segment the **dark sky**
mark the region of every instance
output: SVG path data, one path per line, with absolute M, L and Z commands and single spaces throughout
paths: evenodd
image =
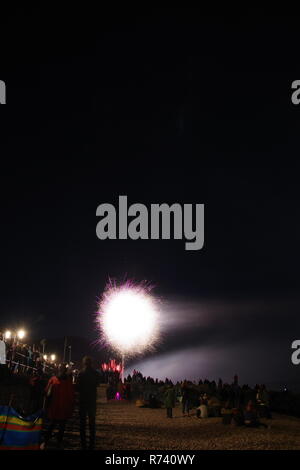
M 34 338 L 73 335 L 95 339 L 93 320 L 97 298 L 102 292 L 108 277 L 147 279 L 156 285 L 155 291 L 164 301 L 164 335 L 155 355 L 143 360 L 141 367 L 153 374 L 159 369 L 174 376 L 184 367 L 190 377 L 241 374 L 245 381 L 270 381 L 296 380 L 299 371 L 290 362 L 290 344 L 300 335 L 299 254 L 299 128 L 300 108 L 291 103 L 291 82 L 300 78 L 297 49 L 300 37 L 298 17 L 264 17 L 256 11 L 241 17 L 202 16 L 197 9 L 153 9 L 147 12 L 129 10 L 93 12 L 87 9 L 64 12 L 23 9 L 7 13 L 1 20 L 0 38 L 3 49 L 0 77 L 7 85 L 7 105 L 1 107 L 1 199 L 1 272 L 0 305 L 1 327 L 24 325 Z M 128 195 L 129 203 L 205 203 L 205 246 L 201 251 L 185 252 L 184 241 L 150 240 L 99 241 L 96 236 L 96 207 L 103 202 L 117 204 L 118 195 Z

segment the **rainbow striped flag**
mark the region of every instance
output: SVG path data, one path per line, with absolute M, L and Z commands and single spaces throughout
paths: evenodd
M 0 406 L 0 450 L 39 450 L 40 441 L 43 422 L 42 415 L 43 417 L 43 409 L 30 416 L 25 418 L 21 416 L 10 406 Z

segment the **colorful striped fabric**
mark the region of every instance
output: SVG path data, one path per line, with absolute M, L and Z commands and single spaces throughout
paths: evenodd
M 43 412 L 42 410 L 26 418 L 20 416 L 11 406 L 0 406 L 0 450 L 39 450 L 39 446 L 41 435 L 43 420 L 42 418 Z

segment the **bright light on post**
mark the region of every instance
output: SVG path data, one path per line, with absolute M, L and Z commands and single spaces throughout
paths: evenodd
M 56 357 L 56 356 L 57 355 L 53 354 L 50 356 L 51 360 L 51 361 L 55 361 Z
M 5 332 L 5 339 L 10 339 L 12 334 L 11 335 L 11 330 L 10 332 L 9 330 Z
M 47 360 L 48 356 L 46 355 L 43 356 L 43 357 L 45 361 Z
M 17 335 L 19 339 L 23 339 L 26 333 L 24 333 L 26 332 L 22 329 L 18 331 Z

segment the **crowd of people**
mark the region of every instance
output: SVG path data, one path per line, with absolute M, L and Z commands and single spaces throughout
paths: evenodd
M 82 362 L 82 368 L 79 373 L 74 385 L 71 372 L 67 369 L 65 364 L 60 364 L 57 373 L 49 379 L 45 389 L 44 407 L 48 424 L 41 447 L 42 450 L 46 449 L 53 434 L 54 429 L 58 427 L 57 440 L 57 449 L 63 448 L 63 440 L 67 421 L 71 418 L 74 412 L 75 404 L 75 394 L 78 394 L 79 419 L 80 423 L 80 435 L 82 450 L 93 450 L 95 446 L 96 428 L 95 420 L 96 412 L 97 388 L 100 382 L 100 375 L 98 371 L 92 367 L 92 361 L 90 357 L 86 356 Z M 89 444 L 87 445 L 86 425 L 87 417 L 89 426 Z
M 100 372 L 92 367 L 92 359 L 86 355 L 83 359 L 81 371 L 75 370 L 66 363 L 59 364 L 49 363 L 44 359 L 43 354 L 38 347 L 28 345 L 15 338 L 6 338 L 0 332 L 0 382 L 4 388 L 9 384 L 12 377 L 24 378 L 29 388 L 29 401 L 26 405 L 27 415 L 43 409 L 45 427 L 41 444 L 41 450 L 46 449 L 55 429 L 59 429 L 56 435 L 58 449 L 63 449 L 63 440 L 67 421 L 74 415 L 75 405 L 77 403 L 79 413 L 81 445 L 83 450 L 95 448 L 95 429 L 96 407 L 97 387 L 101 381 Z M 87 417 L 89 425 L 89 443 L 87 446 L 86 425 Z
M 107 398 L 123 399 L 137 398 L 136 402 L 138 406 L 155 408 L 165 406 L 168 419 L 173 417 L 173 409 L 177 403 L 181 403 L 182 415 L 187 417 L 194 416 L 198 418 L 221 417 L 224 424 L 232 423 L 251 427 L 266 426 L 266 424 L 261 422 L 260 418 L 271 419 L 269 394 L 265 385 L 257 385 L 252 388 L 247 384 L 240 386 L 236 374 L 231 384 L 225 383 L 220 378 L 218 383 L 206 379 L 195 382 L 184 380 L 174 384 L 168 377 L 164 381 L 150 377 L 145 377 L 138 371 L 134 370 L 132 375 L 128 376 L 124 382 L 114 380 L 108 383 Z
M 196 418 L 222 417 L 223 424 L 228 424 L 233 423 L 237 425 L 243 425 L 251 427 L 268 426 L 264 423 L 261 423 L 259 418 L 264 418 L 271 419 L 269 395 L 265 385 L 256 385 L 253 389 L 246 384 L 242 386 L 239 385 L 237 374 L 232 383 L 228 384 L 219 379 L 218 384 L 214 381 L 200 380 L 197 387 L 191 382 L 185 381 L 181 384 L 181 396 L 182 412 L 183 416 L 189 416 L 192 409 L 196 408 Z M 169 386 L 169 389 L 175 390 L 173 386 Z M 168 412 L 172 417 L 172 412 Z
M 223 424 L 235 423 L 235 425 L 252 427 L 267 426 L 260 418 L 271 419 L 269 393 L 264 385 L 257 385 L 252 388 L 247 384 L 240 386 L 237 374 L 231 383 L 225 383 L 220 379 L 216 382 L 205 379 L 197 382 L 185 380 L 174 383 L 169 379 L 161 380 L 143 376 L 141 372 L 134 370 L 123 382 L 119 373 L 114 372 L 107 375 L 107 382 L 106 386 L 107 400 L 124 400 L 135 401 L 137 406 L 156 408 L 166 407 L 166 418 L 173 418 L 173 408 L 178 404 L 181 408 L 182 417 L 189 417 L 193 416 L 199 419 L 205 419 L 211 417 L 221 417 Z M 97 387 L 102 381 L 101 371 L 93 368 L 91 359 L 87 357 L 83 358 L 82 369 L 77 374 L 65 364 L 61 364 L 57 367 L 46 363 L 41 352 L 38 347 L 26 345 L 15 339 L 6 340 L 0 333 L 0 341 L 2 345 L 0 352 L 1 363 L 11 374 L 18 372 L 27 376 L 30 387 L 30 408 L 32 412 L 39 409 L 44 409 L 47 424 L 42 443 L 40 449 L 46 449 L 56 427 L 58 428 L 57 439 L 57 447 L 62 448 L 66 424 L 74 412 L 76 391 L 78 396 L 80 431 L 82 449 L 93 449 L 95 445 L 95 426 Z M 86 427 L 87 417 L 89 424 L 89 446 L 87 446 Z
M 73 417 L 77 408 L 79 418 L 81 446 L 83 450 L 93 450 L 95 445 L 95 430 L 97 387 L 100 383 L 100 373 L 92 367 L 92 361 L 90 357 L 84 356 L 82 363 L 82 368 L 75 377 L 72 369 L 67 367 L 65 363 L 59 364 L 55 370 L 50 372 L 39 367 L 33 370 L 32 374 L 26 378 L 26 382 L 29 387 L 30 393 L 29 403 L 27 407 L 27 414 L 33 414 L 39 410 L 42 412 L 44 425 L 40 447 L 41 451 L 47 449 L 49 442 L 54 435 L 54 431 L 57 430 L 56 437 L 56 449 L 63 449 L 63 441 L 67 422 Z M 89 439 L 87 444 L 86 427 L 87 417 L 89 426 Z
M 0 379 L 8 370 L 14 373 L 18 373 L 30 375 L 34 375 L 34 371 L 47 369 L 50 372 L 55 370 L 56 364 L 48 361 L 44 358 L 43 352 L 39 346 L 34 344 L 30 345 L 23 342 L 19 339 L 15 337 L 6 338 L 4 333 L 0 332 L 0 365 L 2 366 L 0 372 Z M 7 367 L 3 367 L 5 364 Z

